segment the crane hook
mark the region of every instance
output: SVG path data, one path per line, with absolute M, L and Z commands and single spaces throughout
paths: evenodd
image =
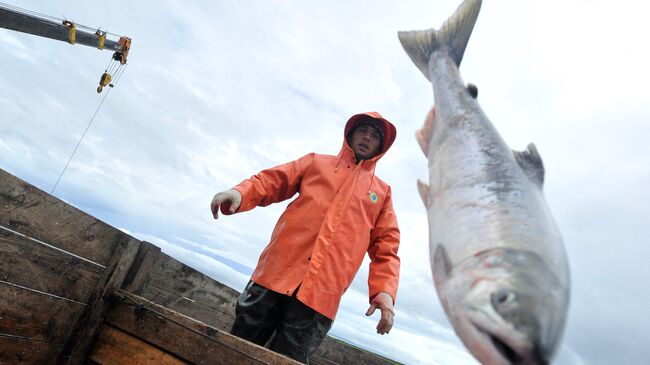
M 112 83 L 111 85 L 110 83 L 112 79 L 112 77 L 106 70 L 101 76 L 100 78 L 99 85 L 97 88 L 97 93 L 101 93 L 104 87 L 108 85 L 108 86 L 113 87 Z

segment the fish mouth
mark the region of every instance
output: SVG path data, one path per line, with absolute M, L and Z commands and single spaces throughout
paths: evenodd
M 476 326 L 475 329 L 478 334 L 480 345 L 479 352 L 475 354 L 482 362 L 492 364 L 506 365 L 527 364 L 530 362 L 524 362 L 526 357 L 523 351 L 515 344 L 509 338 L 501 337 L 493 333 L 491 333 Z
M 495 323 L 488 320 L 486 316 L 482 315 L 474 315 L 469 321 L 475 332 L 475 343 L 479 344 L 475 356 L 480 359 L 484 359 L 483 363 L 508 365 L 527 364 L 536 365 L 549 364 L 541 357 L 536 355 L 537 353 L 535 345 L 530 340 L 526 334 L 518 331 L 513 327 L 504 323 Z
M 487 334 L 492 343 L 501 356 L 506 359 L 512 364 L 522 364 L 524 358 L 519 354 L 514 349 L 499 338 L 493 335 Z

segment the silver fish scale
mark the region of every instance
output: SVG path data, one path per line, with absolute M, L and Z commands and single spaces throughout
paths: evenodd
M 445 247 L 452 266 L 473 254 L 497 247 L 508 247 L 536 252 L 550 266 L 556 266 L 558 258 L 564 257 L 561 235 L 551 217 L 539 187 L 528 178 L 514 158 L 513 154 L 482 111 L 477 101 L 468 94 L 455 64 L 443 52 L 432 55 L 429 66 L 434 77 L 432 83 L 437 107 L 428 156 L 430 176 L 430 205 L 428 211 L 430 222 L 430 240 L 433 254 L 436 245 L 441 243 Z M 568 272 L 563 272 L 558 279 L 568 278 Z

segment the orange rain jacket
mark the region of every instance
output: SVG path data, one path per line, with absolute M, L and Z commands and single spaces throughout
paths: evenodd
M 354 153 L 345 138 L 338 156 L 310 153 L 297 160 L 262 171 L 234 187 L 242 196 L 242 202 L 237 212 L 243 212 L 258 206 L 264 206 L 291 198 L 298 191 L 300 195 L 287 208 L 275 226 L 270 242 L 261 255 L 251 280 L 273 291 L 290 295 L 300 286 L 297 296 L 298 300 L 330 319 L 334 319 L 342 296 L 349 286 L 360 266 L 366 251 L 371 259 L 368 282 L 370 299 L 380 292 L 387 292 L 395 300 L 398 284 L 400 260 L 397 255 L 400 235 L 392 203 L 390 186 L 374 175 L 375 165 L 391 146 L 396 136 L 396 128 L 376 112 L 353 115 L 346 124 L 344 137 L 348 135 L 358 121 L 370 116 L 383 122 L 385 134 L 382 151 L 374 158 L 356 163 Z

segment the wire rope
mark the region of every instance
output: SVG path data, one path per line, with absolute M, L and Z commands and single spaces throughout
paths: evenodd
M 105 71 L 109 73 L 115 73 L 116 79 L 107 90 L 77 143 L 74 149 L 57 179 L 50 193 L 53 194 L 60 182 L 64 174 L 82 142 L 108 95 L 112 87 L 115 86 L 123 74 L 126 67 L 121 67 L 126 65 L 119 64 L 112 57 Z M 41 20 L 60 23 L 64 20 L 53 16 L 52 16 L 5 3 L 0 1 L 0 8 L 15 12 L 20 14 L 37 18 Z M 101 31 L 100 29 L 92 28 L 81 24 L 75 23 L 76 29 L 84 29 L 90 32 Z M 102 33 L 118 37 L 120 36 L 103 30 Z
M 109 94 L 112 87 L 108 88 L 89 122 L 86 127 L 83 133 L 69 158 L 68 159 L 50 193 L 52 196 L 60 182 L 66 170 L 77 151 L 94 120 L 103 104 L 105 100 Z M 114 87 L 119 80 L 126 69 L 126 64 L 119 76 L 113 84 Z

